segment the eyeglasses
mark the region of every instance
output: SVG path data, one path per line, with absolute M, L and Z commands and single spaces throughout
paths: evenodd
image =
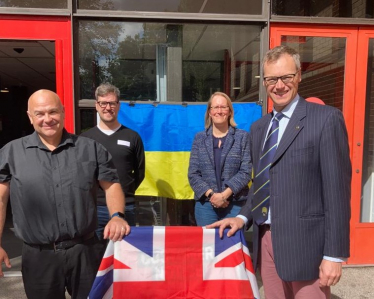
M 297 73 L 293 74 L 288 74 L 283 76 L 277 77 L 264 77 L 264 81 L 265 81 L 267 85 L 276 85 L 279 79 L 285 84 L 291 83 L 296 75 Z
M 102 108 L 106 108 L 109 103 L 110 108 L 112 108 L 116 107 L 119 102 L 112 102 L 114 101 L 110 102 L 102 101 L 97 101 L 97 104 Z
M 214 111 L 218 111 L 220 109 L 224 111 L 228 110 L 229 108 L 229 106 L 213 106 L 209 108 Z

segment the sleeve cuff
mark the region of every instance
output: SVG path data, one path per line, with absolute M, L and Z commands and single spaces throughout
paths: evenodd
M 334 262 L 346 262 L 347 260 L 347 258 L 337 257 L 335 257 L 323 256 L 323 259 Z
M 248 222 L 248 221 L 247 217 L 246 217 L 242 215 L 239 215 L 235 216 L 243 220 L 245 225 L 246 226 Z

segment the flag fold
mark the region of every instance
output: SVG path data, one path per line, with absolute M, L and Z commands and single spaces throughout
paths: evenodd
M 120 242 L 110 242 L 102 261 L 89 297 L 91 299 L 113 298 L 146 299 L 192 299 L 196 298 L 207 299 L 259 299 L 260 297 L 249 251 L 242 231 L 238 231 L 235 235 L 229 238 L 225 235 L 221 240 L 217 229 L 206 229 L 202 227 L 195 227 L 172 226 L 168 227 L 132 227 L 131 233 Z

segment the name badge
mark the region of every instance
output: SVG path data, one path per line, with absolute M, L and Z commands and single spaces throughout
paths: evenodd
M 130 147 L 130 142 L 129 141 L 119 140 L 117 142 L 118 145 L 123 145 L 129 147 Z

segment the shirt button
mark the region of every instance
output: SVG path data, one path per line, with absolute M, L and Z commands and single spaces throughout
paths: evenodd
M 61 223 L 61 226 L 64 227 L 65 226 L 64 223 Z
M 59 184 L 56 184 L 56 187 L 59 187 Z

